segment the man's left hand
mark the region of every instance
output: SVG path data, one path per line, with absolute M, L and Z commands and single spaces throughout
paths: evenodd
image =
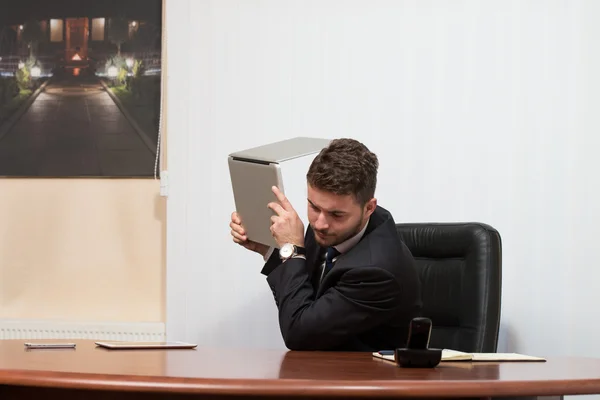
M 287 198 L 276 186 L 272 186 L 272 190 L 276 197 L 279 203 L 275 202 L 268 203 L 268 207 L 272 209 L 277 215 L 271 217 L 272 224 L 270 229 L 272 234 L 280 249 L 285 243 L 290 243 L 300 247 L 304 247 L 304 227 L 303 223 Z

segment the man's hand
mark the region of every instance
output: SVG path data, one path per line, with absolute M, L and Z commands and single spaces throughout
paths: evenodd
M 239 244 L 249 250 L 256 252 L 260 254 L 264 257 L 269 250 L 269 246 L 249 240 L 246 235 L 245 229 L 242 225 L 240 216 L 237 212 L 233 212 L 231 216 L 230 229 L 231 227 L 231 233 L 234 242 Z
M 279 203 L 275 202 L 268 203 L 268 207 L 272 209 L 277 214 L 271 217 L 272 224 L 270 229 L 272 235 L 280 248 L 286 243 L 290 243 L 300 247 L 304 247 L 304 226 L 298 215 L 285 195 L 274 185 L 272 189 Z

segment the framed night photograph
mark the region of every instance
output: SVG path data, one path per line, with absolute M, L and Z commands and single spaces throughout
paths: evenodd
M 0 177 L 153 177 L 157 158 L 162 86 L 162 0 L 0 0 Z

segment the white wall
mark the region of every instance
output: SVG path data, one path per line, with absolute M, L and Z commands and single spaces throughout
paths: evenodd
M 600 1 L 515 1 L 283 0 L 217 0 L 213 1 L 167 0 L 169 76 L 169 163 L 171 190 L 168 202 L 167 327 L 170 339 L 189 340 L 212 346 L 282 347 L 272 295 L 260 272 L 262 260 L 231 244 L 228 223 L 233 204 L 225 156 L 232 151 L 294 136 L 353 137 L 363 141 L 381 157 L 379 200 L 400 221 L 483 221 L 499 229 L 503 239 L 503 312 L 500 349 L 542 355 L 586 355 L 600 357 L 600 323 L 596 317 L 600 277 L 595 246 L 600 235 L 600 195 L 598 146 L 600 142 L 600 45 Z

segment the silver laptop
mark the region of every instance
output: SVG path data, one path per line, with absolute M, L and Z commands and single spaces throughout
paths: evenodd
M 318 153 L 330 143 L 330 139 L 303 137 L 294 138 L 236 152 L 229 155 L 228 162 L 236 210 L 240 215 L 249 239 L 253 241 L 275 247 L 278 247 L 270 233 L 271 216 L 275 213 L 267 206 L 268 202 L 277 201 L 270 187 L 276 186 L 285 194 L 284 184 L 281 171 L 281 166 L 283 162 Z M 294 185 L 293 181 L 288 183 Z

